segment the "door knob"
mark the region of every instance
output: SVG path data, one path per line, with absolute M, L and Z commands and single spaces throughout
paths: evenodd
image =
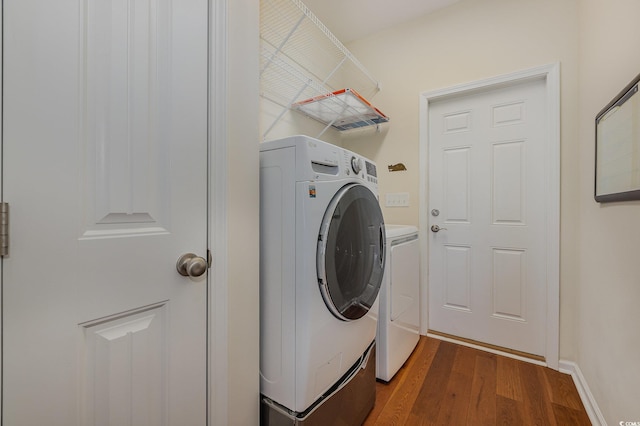
M 179 274 L 185 276 L 194 277 L 199 277 L 203 275 L 206 271 L 208 267 L 207 261 L 203 258 L 196 255 L 192 253 L 188 253 L 181 255 L 176 264 L 176 268 Z
M 430 229 L 431 229 L 432 232 L 436 233 L 442 230 L 447 230 L 447 228 L 443 228 L 437 225 L 432 225 Z

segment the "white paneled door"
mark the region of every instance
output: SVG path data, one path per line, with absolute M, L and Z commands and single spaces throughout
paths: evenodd
M 208 0 L 4 0 L 3 133 L 3 200 L 11 205 L 11 244 L 9 256 L 3 259 L 3 321 L 2 420 L 5 425 L 150 425 L 204 425 L 206 420 L 207 304 L 207 120 Z M 191 252 L 202 258 L 189 262 L 191 277 L 180 276 L 175 265 L 179 256 Z
M 429 222 L 429 326 L 431 330 L 541 356 L 545 356 L 547 308 L 547 272 L 546 257 L 547 237 L 546 156 L 548 128 L 545 79 L 539 78 L 516 84 L 433 101 L 429 107 Z

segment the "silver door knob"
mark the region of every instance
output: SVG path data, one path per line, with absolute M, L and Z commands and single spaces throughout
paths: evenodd
M 199 277 L 203 275 L 206 271 L 208 267 L 207 261 L 203 258 L 196 255 L 192 253 L 188 253 L 181 255 L 176 264 L 176 268 L 179 274 L 185 276 L 194 277 Z
M 432 232 L 436 233 L 442 230 L 447 230 L 447 228 L 443 228 L 437 225 L 432 225 L 430 229 L 431 229 Z

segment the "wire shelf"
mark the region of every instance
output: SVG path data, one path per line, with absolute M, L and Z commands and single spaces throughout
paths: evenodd
M 364 97 L 371 97 L 379 91 L 379 84 L 364 67 L 300 0 L 261 0 L 260 34 L 261 38 L 261 96 L 283 107 L 283 111 L 265 133 L 264 138 L 288 109 L 292 108 L 328 125 L 323 131 L 332 126 L 340 130 L 388 121 L 387 117 L 368 103 Z M 375 110 L 375 117 L 370 114 Z
M 324 95 L 312 98 L 293 104 L 292 107 L 315 119 L 324 123 L 328 123 L 339 130 L 348 130 L 388 122 L 389 118 L 379 110 L 371 105 L 370 103 L 354 90 L 347 88 Z

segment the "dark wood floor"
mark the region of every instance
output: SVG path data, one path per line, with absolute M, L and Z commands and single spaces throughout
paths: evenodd
M 591 424 L 570 376 L 551 369 L 436 339 L 422 336 L 412 355 L 389 383 L 377 382 L 376 387 L 377 394 L 375 406 L 365 422 L 364 426 L 381 425 L 499 425 L 587 425 Z

